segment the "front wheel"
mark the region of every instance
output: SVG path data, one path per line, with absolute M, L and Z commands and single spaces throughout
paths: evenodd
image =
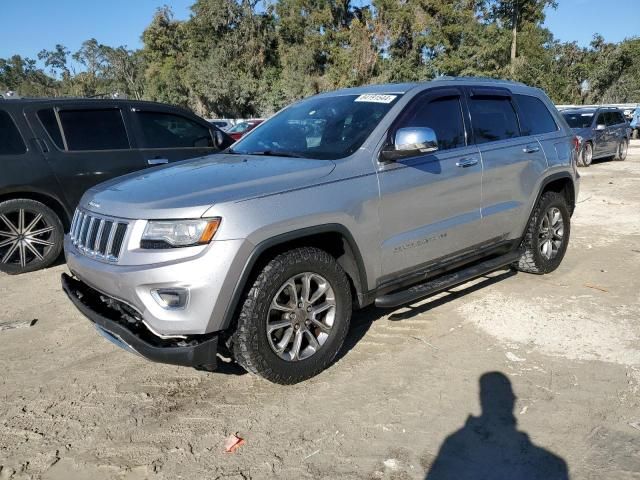
M 17 274 L 29 272 L 48 267 L 57 259 L 61 252 L 64 233 L 62 223 L 56 214 L 48 207 L 40 202 L 29 199 L 15 199 L 5 201 L 0 203 L 0 271 L 10 274 Z
M 593 156 L 593 147 L 591 143 L 587 142 L 584 146 L 582 152 L 581 158 L 581 162 L 582 166 L 587 167 L 588 167 L 592 164 Z
M 623 161 L 626 159 L 628 151 L 628 146 L 629 144 L 627 139 L 622 139 L 618 147 L 615 158 L 616 160 Z
M 521 246 L 522 254 L 520 259 L 512 266 L 518 270 L 529 273 L 540 274 L 550 273 L 558 268 L 566 252 L 570 233 L 570 216 L 566 198 L 561 194 L 554 192 L 545 192 L 541 197 L 531 217 Z
M 333 257 L 326 252 L 316 248 L 304 247 L 291 250 L 277 256 L 262 269 L 244 300 L 236 329 L 232 337 L 232 348 L 235 359 L 246 370 L 279 384 L 293 384 L 314 376 L 326 368 L 333 360 L 343 344 L 349 325 L 352 308 L 350 285 L 345 273 Z

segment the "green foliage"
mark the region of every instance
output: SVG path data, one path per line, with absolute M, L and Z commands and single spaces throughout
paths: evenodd
M 270 115 L 292 101 L 327 90 L 381 82 L 423 81 L 440 76 L 480 76 L 510 78 L 545 89 L 557 103 L 616 102 L 640 102 L 640 39 L 634 38 L 613 45 L 597 35 L 587 49 L 572 43 L 559 43 L 543 25 L 546 8 L 556 8 L 556 0 L 374 0 L 364 5 L 347 0 L 194 0 L 188 20 L 175 20 L 169 7 L 159 8 L 142 34 L 143 48 L 138 50 L 102 45 L 95 39 L 88 39 L 76 53 L 59 44 L 38 54 L 39 62 L 18 56 L 0 60 L 0 90 L 11 89 L 23 95 L 103 95 L 118 92 L 137 99 L 143 98 L 185 106 L 204 116 L 239 117 Z

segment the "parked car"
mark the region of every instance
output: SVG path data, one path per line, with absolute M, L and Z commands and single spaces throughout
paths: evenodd
M 207 121 L 210 123 L 223 131 L 226 131 L 232 127 L 233 127 L 233 123 L 229 120 L 223 119 L 208 119 Z
M 563 259 L 569 239 L 571 218 L 578 192 L 575 137 L 544 92 L 522 84 L 478 79 L 448 79 L 424 83 L 380 85 L 323 93 L 289 106 L 224 153 L 110 181 L 85 193 L 64 244 L 70 275 L 62 274 L 62 286 L 73 303 L 108 340 L 155 361 L 214 369 L 218 350 L 232 356 L 244 369 L 278 383 L 295 383 L 315 375 L 332 363 L 348 332 L 352 309 L 368 305 L 397 308 L 505 266 L 540 275 L 554 271 Z
M 237 141 L 264 121 L 265 120 L 259 119 L 254 119 L 250 120 L 244 121 L 238 123 L 234 126 L 227 130 L 228 135 Z
M 562 114 L 569 125 L 577 135 L 580 145 L 580 164 L 586 167 L 590 166 L 593 160 L 610 157 L 620 160 L 626 160 L 631 130 L 621 111 L 617 108 L 607 107 L 600 108 L 587 108 L 564 110 Z
M 632 137 L 635 138 L 639 138 L 640 136 L 640 107 L 638 107 L 634 112 L 630 123 L 630 127 L 632 130 Z
M 156 103 L 122 100 L 70 99 L 0 99 L 0 160 L 2 171 L 0 178 L 0 271 L 13 274 L 37 270 L 48 266 L 57 259 L 61 251 L 64 232 L 69 230 L 73 212 L 84 191 L 98 183 L 142 168 L 214 153 L 234 143 L 228 136 L 202 119 L 182 109 Z

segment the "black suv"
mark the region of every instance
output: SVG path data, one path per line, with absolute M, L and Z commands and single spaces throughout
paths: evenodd
M 60 255 L 64 232 L 68 230 L 74 210 L 84 192 L 92 186 L 109 179 L 151 166 L 211 154 L 228 147 L 234 141 L 212 124 L 183 109 L 162 104 L 142 101 L 62 98 L 58 99 L 0 99 L 0 271 L 12 274 L 33 271 L 50 265 Z

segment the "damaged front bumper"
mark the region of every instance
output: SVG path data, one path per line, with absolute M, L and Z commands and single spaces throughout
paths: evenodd
M 169 364 L 204 368 L 210 370 L 215 369 L 219 337 L 215 334 L 193 335 L 165 338 L 154 333 L 145 326 L 134 309 L 115 299 L 102 294 L 84 283 L 64 273 L 61 276 L 62 288 L 78 310 L 92 322 L 100 334 L 121 348 L 156 362 Z

